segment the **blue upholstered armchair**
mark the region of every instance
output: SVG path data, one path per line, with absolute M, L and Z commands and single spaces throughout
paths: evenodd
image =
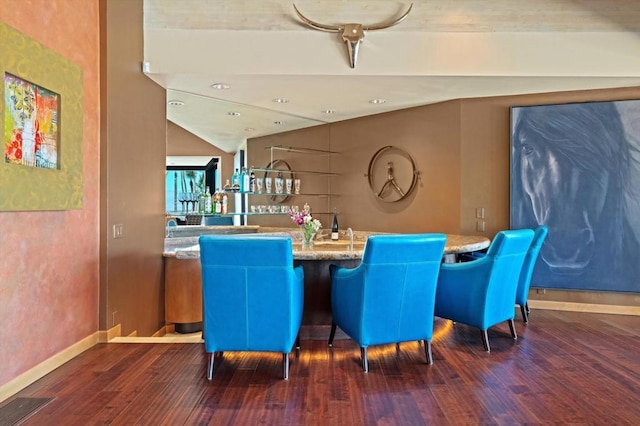
M 548 228 L 544 224 L 535 229 L 535 234 L 524 261 L 520 275 L 516 295 L 515 303 L 520 306 L 524 324 L 528 322 L 528 316 L 530 312 L 528 305 L 528 297 L 531 279 L 542 245 L 548 233 Z M 475 260 L 484 257 L 486 254 L 482 252 L 474 252 L 464 256 L 464 260 Z
M 360 345 L 364 372 L 368 372 L 367 346 L 373 345 L 423 340 L 428 363 L 432 365 L 431 340 L 433 334 L 434 306 L 436 285 L 446 239 L 445 234 L 417 234 L 413 235 L 374 235 L 367 239 L 361 264 L 353 269 L 331 266 L 333 323 L 329 343 L 331 347 L 337 326 Z
M 226 235 L 204 235 L 199 238 L 202 273 L 204 328 L 203 332 L 205 351 L 210 354 L 207 374 L 208 380 L 212 379 L 215 353 L 227 351 L 260 351 L 279 352 L 283 353 L 284 379 L 288 379 L 289 355 L 297 338 L 302 319 L 303 305 L 303 267 L 293 267 L 292 243 L 290 237 Z
M 485 350 L 490 351 L 487 332 L 488 328 L 501 322 L 508 321 L 513 339 L 518 339 L 513 321 L 515 313 L 514 304 L 519 278 L 525 258 L 535 233 L 529 229 L 504 231 L 499 232 L 491 243 L 486 255 L 479 259 L 461 263 L 442 264 L 436 292 L 435 315 L 439 317 L 470 325 L 480 329 Z
M 542 245 L 548 233 L 548 229 L 544 224 L 535 229 L 535 235 L 525 258 L 520 276 L 516 296 L 515 303 L 520 306 L 524 323 L 528 323 L 528 315 L 530 311 L 528 305 L 528 297 L 531 279 Z

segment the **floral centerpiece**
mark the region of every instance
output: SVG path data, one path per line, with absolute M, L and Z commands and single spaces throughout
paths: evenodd
M 320 221 L 312 218 L 309 205 L 305 204 L 302 211 L 296 212 L 289 210 L 289 214 L 293 222 L 301 228 L 303 237 L 302 243 L 304 248 L 312 246 L 312 241 L 316 233 L 322 226 Z

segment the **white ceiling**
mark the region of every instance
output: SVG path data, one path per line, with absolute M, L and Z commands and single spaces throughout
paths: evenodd
M 388 29 L 367 32 L 361 47 L 356 68 L 350 68 L 346 48 L 339 35 L 310 29 L 299 22 L 290 1 L 278 0 L 144 0 L 145 74 L 167 90 L 167 100 L 183 101 L 183 106 L 167 106 L 168 119 L 226 152 L 234 152 L 250 138 L 452 99 L 616 87 L 640 86 L 640 1 L 577 0 L 448 0 L 414 1 L 410 14 L 401 24 Z M 373 24 L 402 15 L 411 3 L 382 0 L 357 1 L 331 0 L 322 1 L 296 0 L 297 8 L 311 20 L 329 24 L 356 23 Z M 215 83 L 227 83 L 230 89 L 217 91 L 210 86 Z M 370 104 L 371 99 L 385 99 L 386 103 Z M 287 98 L 288 103 L 272 102 L 277 98 Z

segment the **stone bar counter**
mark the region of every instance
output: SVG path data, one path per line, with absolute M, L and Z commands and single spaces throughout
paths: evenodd
M 292 236 L 294 264 L 304 266 L 304 288 L 305 296 L 301 338 L 310 339 L 323 339 L 328 338 L 331 321 L 331 280 L 328 265 L 335 264 L 346 267 L 354 267 L 360 264 L 367 237 L 381 232 L 353 231 L 353 246 L 346 231 L 341 231 L 339 241 L 329 240 L 330 233 L 325 230 L 317 235 L 312 248 L 301 248 L 302 232 L 296 228 L 280 228 L 256 226 L 216 226 L 204 227 L 193 226 L 191 230 L 178 230 L 173 238 L 165 238 L 165 304 L 167 324 L 175 324 L 177 332 L 192 332 L 201 330 L 202 312 L 201 279 L 198 238 L 205 234 L 243 234 L 252 233 L 264 235 L 281 235 Z M 444 261 L 454 261 L 456 253 L 477 251 L 489 246 L 490 240 L 484 237 L 447 234 L 447 241 Z

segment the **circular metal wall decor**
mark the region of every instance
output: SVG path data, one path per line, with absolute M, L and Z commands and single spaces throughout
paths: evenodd
M 371 159 L 368 168 L 367 174 L 369 186 L 377 198 L 385 202 L 397 202 L 407 197 L 415 188 L 417 183 L 419 172 L 417 171 L 415 162 L 411 155 L 406 151 L 400 148 L 393 146 L 385 146 L 377 151 Z M 394 160 L 397 164 L 401 164 L 401 168 L 394 167 Z M 386 175 L 386 180 L 381 178 L 382 174 Z
M 272 184 L 272 193 L 269 197 L 271 200 L 277 203 L 283 203 L 290 198 L 291 194 L 284 193 L 276 193 L 275 184 L 275 178 L 280 177 L 284 179 L 289 178 L 294 179 L 294 174 L 290 166 L 286 161 L 277 159 L 269 163 L 265 168 L 271 171 L 266 171 L 263 178 L 272 177 L 274 181 Z

